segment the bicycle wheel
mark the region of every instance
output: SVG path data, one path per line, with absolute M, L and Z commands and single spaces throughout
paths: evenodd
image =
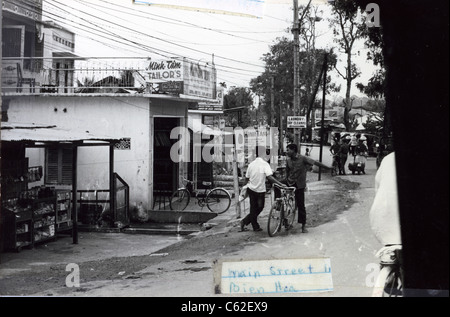
M 170 199 L 170 209 L 176 211 L 183 211 L 188 205 L 190 201 L 190 194 L 188 190 L 186 189 L 177 189 L 172 195 Z
M 373 287 L 372 297 L 383 297 L 384 295 L 384 287 L 387 280 L 387 278 L 391 272 L 391 267 L 389 266 L 385 266 L 383 267 L 382 267 L 379 273 L 375 282 L 374 289 Z
M 290 196 L 288 200 L 287 201 L 287 205 L 285 211 L 285 218 L 286 224 L 285 222 L 286 229 L 288 229 L 293 225 L 295 218 L 295 210 L 296 212 L 295 204 L 295 200 L 293 196 Z
M 214 213 L 220 214 L 226 212 L 229 208 L 231 204 L 231 197 L 229 193 L 225 189 L 221 188 L 215 188 L 208 193 L 206 197 L 206 204 L 209 210 Z
M 278 201 L 273 204 L 271 209 L 269 213 L 268 221 L 267 225 L 268 231 L 269 236 L 272 237 L 276 235 L 280 230 L 281 225 L 281 221 L 282 203 Z

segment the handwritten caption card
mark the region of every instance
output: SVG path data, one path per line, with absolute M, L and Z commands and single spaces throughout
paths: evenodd
M 222 294 L 240 294 L 245 293 L 249 294 L 292 293 L 323 292 L 333 291 L 333 288 L 330 258 L 314 258 L 312 259 L 296 259 L 274 260 L 251 261 L 231 262 L 222 262 L 220 290 Z

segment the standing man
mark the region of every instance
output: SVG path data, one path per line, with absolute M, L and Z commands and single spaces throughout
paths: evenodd
M 341 166 L 341 164 L 339 156 L 340 145 L 336 139 L 332 139 L 332 144 L 330 148 L 330 153 L 331 153 L 333 157 L 333 161 L 332 166 L 335 160 L 337 163 L 338 170 L 340 173 L 341 169 L 340 164 Z
M 289 186 L 296 187 L 295 194 L 296 205 L 298 209 L 298 223 L 302 224 L 302 232 L 305 233 L 309 231 L 305 227 L 306 223 L 306 219 L 305 196 L 304 192 L 306 187 L 306 178 L 307 172 L 313 164 L 314 165 L 330 169 L 332 168 L 324 164 L 309 157 L 298 154 L 298 149 L 296 144 L 288 144 L 286 153 L 288 157 L 286 164 L 286 184 Z M 280 190 L 275 187 L 275 199 L 281 196 Z
M 346 175 L 345 170 L 345 166 L 348 156 L 349 150 L 349 146 L 346 140 L 345 140 L 341 138 L 340 143 L 341 141 L 339 152 L 338 151 L 339 155 L 340 163 L 339 175 Z
M 246 183 L 248 187 L 247 191 L 249 196 L 250 204 L 250 212 L 240 223 L 241 232 L 246 230 L 245 226 L 251 223 L 254 231 L 263 231 L 257 220 L 258 215 L 262 212 L 265 202 L 266 184 L 266 178 L 272 183 L 277 183 L 283 186 L 285 185 L 274 178 L 272 170 L 267 160 L 268 156 L 265 147 L 257 147 L 256 159 L 249 164 L 246 174 Z

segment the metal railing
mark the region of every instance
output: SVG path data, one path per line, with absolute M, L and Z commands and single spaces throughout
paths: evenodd
M 94 189 L 92 190 L 77 190 L 76 202 L 78 205 L 81 213 L 90 211 L 96 215 L 95 218 L 98 219 L 102 212 L 109 210 L 111 208 L 110 191 L 109 189 Z M 129 224 L 129 185 L 116 173 L 113 174 L 114 178 L 113 199 L 115 200 L 114 209 L 111 213 L 114 222 L 120 221 L 123 226 Z M 85 216 L 82 220 L 87 219 Z
M 146 58 L 81 58 L 60 57 L 56 58 L 2 58 L 2 94 L 24 94 L 28 93 L 39 94 L 69 94 L 98 93 L 102 94 L 117 93 L 151 93 L 151 88 L 145 80 L 144 75 L 148 62 Z

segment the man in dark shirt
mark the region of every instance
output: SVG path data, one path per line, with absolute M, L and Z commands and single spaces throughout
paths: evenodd
M 296 144 L 288 144 L 286 153 L 288 157 L 286 161 L 286 178 L 285 182 L 288 186 L 292 186 L 297 188 L 295 191 L 296 206 L 298 207 L 298 223 L 302 223 L 302 232 L 305 233 L 309 231 L 305 228 L 306 220 L 306 213 L 304 192 L 306 187 L 306 176 L 310 166 L 314 165 L 330 169 L 330 167 L 309 157 L 298 154 L 298 149 Z M 279 190 L 275 188 L 275 198 L 282 196 Z
M 340 163 L 340 159 L 339 155 L 340 145 L 337 140 L 334 139 L 332 142 L 332 146 L 330 147 L 330 151 L 333 156 L 333 164 L 335 160 L 337 163 L 338 170 L 341 171 Z
M 340 166 L 339 175 L 346 175 L 345 170 L 345 165 L 348 157 L 349 149 L 348 141 L 347 143 L 346 140 L 341 139 L 340 142 L 339 156 L 340 160 Z

